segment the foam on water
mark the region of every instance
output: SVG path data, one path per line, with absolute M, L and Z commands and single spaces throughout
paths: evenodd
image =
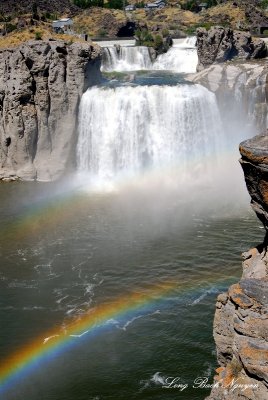
M 138 46 L 132 47 L 130 46 L 126 47 L 120 46 L 119 48 L 115 47 L 108 47 L 104 48 L 104 51 L 101 70 L 107 72 L 116 71 L 120 72 L 138 70 L 147 70 L 152 69 L 152 63 L 150 53 L 148 47 L 142 46 Z
M 110 46 L 103 49 L 102 65 L 101 70 L 104 72 L 109 72 L 114 71 L 121 72 L 141 70 L 168 70 L 180 73 L 192 73 L 196 72 L 197 62 L 198 62 L 196 46 L 195 47 L 196 37 L 189 37 L 179 43 L 174 44 L 166 53 L 159 55 L 155 61 L 152 60 L 151 54 L 149 48 L 144 46 Z
M 114 181 L 118 178 L 134 176 L 138 173 L 150 169 L 160 169 L 166 166 L 175 164 L 180 166 L 181 178 L 186 177 L 189 173 L 197 178 L 200 173 L 207 170 L 209 157 L 215 159 L 222 149 L 224 135 L 222 130 L 220 117 L 215 95 L 200 85 L 156 86 L 127 86 L 112 88 L 95 87 L 90 89 L 84 94 L 81 102 L 80 111 L 79 135 L 77 149 L 77 160 L 78 170 L 82 172 L 88 172 L 99 181 Z
M 198 61 L 197 50 L 195 45 L 196 43 L 196 37 L 190 37 L 185 39 L 182 43 L 175 44 L 169 49 L 167 53 L 162 54 L 158 56 L 153 66 L 153 70 L 169 70 L 174 71 L 178 73 L 195 73 Z

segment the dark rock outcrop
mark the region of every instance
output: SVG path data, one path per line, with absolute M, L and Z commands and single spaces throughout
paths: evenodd
M 69 13 L 73 14 L 78 12 L 79 8 L 70 0 L 20 0 L 21 1 L 13 0 L 1 0 L 0 5 L 0 14 L 4 15 L 8 15 L 32 13 L 34 4 L 37 4 L 38 12 L 44 13 L 42 12 L 58 13 L 62 14 L 65 13 Z
M 245 15 L 249 26 L 250 26 L 251 31 L 257 31 L 258 33 L 259 28 L 268 26 L 268 18 L 264 10 L 257 7 L 255 7 L 259 5 L 258 2 L 253 3 L 255 2 L 249 1 L 242 1 L 242 7 L 243 7 L 245 11 Z
M 246 60 L 251 59 L 259 59 L 267 56 L 267 47 L 263 40 L 259 39 L 253 39 L 249 32 L 234 31 L 229 28 L 214 27 L 207 31 L 206 29 L 202 28 L 197 29 L 197 42 L 198 64 L 197 70 L 200 71 L 216 63 L 221 63 L 232 60 L 234 58 Z
M 77 116 L 80 99 L 83 93 L 93 81 L 99 79 L 99 47 L 84 43 L 75 43 L 68 45 L 62 41 L 31 41 L 23 44 L 19 47 L 0 51 L 0 178 L 18 177 L 24 179 L 52 180 L 57 178 L 72 165 L 77 133 Z
M 264 225 L 266 230 L 268 231 L 268 135 L 261 135 L 259 136 L 244 142 L 240 146 L 240 150 L 242 157 L 241 164 L 243 169 L 248 190 L 251 196 L 251 204 L 257 215 Z
M 227 293 L 218 296 L 214 323 L 214 335 L 220 367 L 216 370 L 218 374 L 215 378 L 213 388 L 208 400 L 263 400 L 267 398 L 268 388 L 268 265 L 267 242 L 268 216 L 268 134 L 257 136 L 240 144 L 240 152 L 242 156 L 240 161 L 243 169 L 248 190 L 251 197 L 251 203 L 255 212 L 262 222 L 266 230 L 266 235 L 263 243 L 243 254 L 243 274 L 240 282 L 230 287 Z

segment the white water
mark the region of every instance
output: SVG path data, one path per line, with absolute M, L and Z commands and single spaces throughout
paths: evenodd
M 110 47 L 104 48 L 104 52 L 102 66 L 102 71 L 110 72 L 111 71 L 119 71 L 117 72 L 140 70 L 147 70 L 152 69 L 152 64 L 150 55 L 148 47 L 142 46 L 134 46 L 136 47 L 127 46 L 125 47 L 121 46 L 117 49 L 114 45 L 114 47 Z
M 168 52 L 159 56 L 154 63 L 152 62 L 149 49 L 144 46 L 121 46 L 117 48 L 116 46 L 104 48 L 104 52 L 102 66 L 102 70 L 107 72 L 114 71 L 122 72 L 126 71 L 145 70 L 168 70 L 180 73 L 195 73 L 198 60 L 196 46 L 195 48 L 196 38 L 194 37 L 189 37 L 179 43 L 174 44 L 168 51 Z
M 88 90 L 83 96 L 80 107 L 80 125 L 77 152 L 78 171 L 89 172 L 98 178 L 106 180 L 113 179 L 123 174 L 136 174 L 148 168 L 161 168 L 175 164 L 181 177 L 197 177 L 200 170 L 205 173 L 210 156 L 216 157 L 222 144 L 222 134 L 220 118 L 215 96 L 205 88 L 199 85 L 181 85 L 179 86 L 127 86 L 112 88 L 95 87 Z
M 197 50 L 195 46 L 196 42 L 196 37 L 189 37 L 179 44 L 175 44 L 170 48 L 168 52 L 158 56 L 153 66 L 153 69 L 158 70 L 171 70 L 180 73 L 195 73 L 198 61 Z

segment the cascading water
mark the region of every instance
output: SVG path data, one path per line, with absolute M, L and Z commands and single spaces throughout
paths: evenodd
M 0 351 L 2 362 L 0 369 L 0 398 L 7 400 L 34 400 L 41 398 L 52 400 L 143 399 L 166 400 L 180 396 L 178 390 L 170 391 L 166 389 L 172 375 L 188 388 L 183 392 L 183 400 L 194 400 L 208 396 L 216 366 L 212 327 L 216 296 L 241 276 L 241 266 L 237 256 L 238 249 L 260 241 L 261 231 L 235 192 L 244 184 L 240 170 L 238 181 L 234 176 L 238 155 L 233 163 L 230 157 L 218 160 L 219 170 L 215 167 L 215 161 L 225 150 L 220 118 L 215 96 L 204 87 L 187 82 L 181 74 L 162 71 L 146 71 L 129 74 L 118 74 L 110 80 L 104 79 L 100 86 L 91 88 L 82 96 L 77 153 L 78 168 L 94 178 L 82 176 L 51 183 L 0 185 L 0 252 L 2 261 L 0 271 L 0 318 L 1 322 Z M 198 391 L 192 384 L 200 375 L 209 379 L 207 386 Z M 265 80 L 259 79 L 258 90 L 252 94 L 261 100 L 265 92 Z M 228 131 L 230 139 L 238 143 L 232 130 Z M 106 187 L 119 189 L 107 195 Z M 94 193 L 95 187 L 106 191 Z
M 195 73 L 198 61 L 197 51 L 195 45 L 196 41 L 196 37 L 189 37 L 182 42 L 174 45 L 170 48 L 168 52 L 158 56 L 153 66 L 153 70 L 170 70 L 175 71 L 179 73 Z
M 152 64 L 150 54 L 148 47 L 142 46 L 120 46 L 118 47 L 114 46 L 104 48 L 104 51 L 102 65 L 102 71 L 110 72 L 111 71 L 117 71 L 119 72 L 135 70 L 145 70 L 152 69 Z
M 195 73 L 198 60 L 197 55 L 197 51 L 195 45 L 196 41 L 196 37 L 189 37 L 178 43 L 176 43 L 169 49 L 167 53 L 158 56 L 155 62 L 152 62 L 149 48 L 144 46 L 113 46 L 104 48 L 102 64 L 102 71 L 106 72 L 117 71 L 119 72 L 141 70 L 168 70 L 180 73 Z
M 77 151 L 78 169 L 83 172 L 87 171 L 101 179 L 114 179 L 122 173 L 134 174 L 149 168 L 160 168 L 171 165 L 179 165 L 181 178 L 190 172 L 193 177 L 199 168 L 205 168 L 210 155 L 214 157 L 218 153 L 222 138 L 221 123 L 215 97 L 211 92 L 199 85 L 156 86 L 126 86 L 113 88 L 95 87 L 88 90 L 83 96 L 80 108 L 80 130 Z

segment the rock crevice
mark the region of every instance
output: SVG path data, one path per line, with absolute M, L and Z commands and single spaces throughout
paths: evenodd
M 13 49 L 0 50 L 0 179 L 14 177 L 25 179 L 52 180 L 57 178 L 74 165 L 73 157 L 76 140 L 77 117 L 79 104 L 83 92 L 92 84 L 100 80 L 100 47 L 84 43 L 74 43 L 69 45 L 62 41 L 31 41 Z

